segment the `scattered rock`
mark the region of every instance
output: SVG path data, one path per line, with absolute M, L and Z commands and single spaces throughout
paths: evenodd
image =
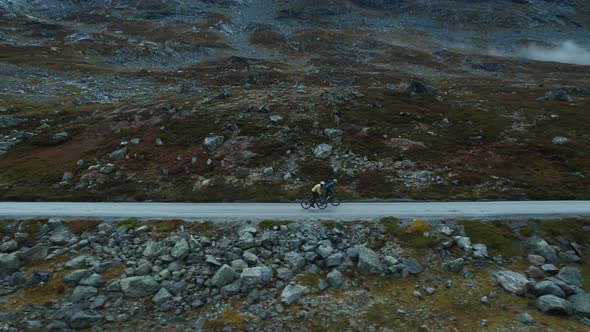
M 223 265 L 215 274 L 212 278 L 211 280 L 211 284 L 216 287 L 220 288 L 232 282 L 237 276 L 237 275 L 236 271 L 229 266 L 227 265 Z
M 331 287 L 337 288 L 341 287 L 344 283 L 344 276 L 340 271 L 336 270 L 333 270 L 327 275 L 326 280 Z
M 554 295 L 543 295 L 537 299 L 535 305 L 541 312 L 551 314 L 558 314 L 573 315 L 573 309 L 572 304 L 568 301 L 558 297 Z
M 297 284 L 291 284 L 286 287 L 283 290 L 281 294 L 281 302 L 287 305 L 290 305 L 294 303 L 307 291 L 307 287 L 302 286 Z
M 517 321 L 518 321 L 523 324 L 527 325 L 531 325 L 535 324 L 535 321 L 533 317 L 529 314 L 525 312 L 526 313 L 519 314 L 517 317 Z
M 331 156 L 333 152 L 333 148 L 332 145 L 331 145 L 323 143 L 321 144 L 316 146 L 313 151 L 315 158 L 320 159 L 325 159 Z
M 10 254 L 0 254 L 0 275 L 6 276 L 10 275 L 15 272 L 18 271 L 22 264 L 22 263 L 16 254 L 12 253 Z
M 153 277 L 149 276 L 137 276 L 125 278 L 120 281 L 121 290 L 126 296 L 133 297 L 144 297 L 155 293 L 159 291 L 160 287 L 158 283 Z
M 212 152 L 217 149 L 223 144 L 225 139 L 224 136 L 218 136 L 220 135 L 216 136 L 210 136 L 205 138 L 203 144 L 208 151 Z
M 361 247 L 359 251 L 358 258 L 357 268 L 358 268 L 360 274 L 364 275 L 379 274 L 383 272 L 383 268 L 380 261 L 377 253 L 370 249 L 365 247 Z
M 561 89 L 560 90 L 556 90 L 548 91 L 544 96 L 537 99 L 537 100 L 544 101 L 558 101 L 571 102 L 574 100 L 573 99 L 565 90 Z
M 444 271 L 450 271 L 456 273 L 461 273 L 464 269 L 464 260 L 463 258 L 459 258 L 454 260 L 444 262 L 442 266 Z
M 590 293 L 585 293 L 587 294 L 577 294 L 573 295 L 568 298 L 568 301 L 572 303 L 573 307 L 574 313 L 586 316 L 586 317 L 590 317 Z
M 127 147 L 125 147 L 111 153 L 108 155 L 109 159 L 113 160 L 117 160 L 124 159 L 127 153 Z
M 500 284 L 506 291 L 519 295 L 526 293 L 529 290 L 531 283 L 525 276 L 515 272 L 507 270 L 502 270 L 493 274 L 494 280 Z
M 410 93 L 421 94 L 434 93 L 438 91 L 438 88 L 437 88 L 431 83 L 423 79 L 417 78 L 411 78 L 409 82 L 407 89 L 406 87 L 406 92 Z

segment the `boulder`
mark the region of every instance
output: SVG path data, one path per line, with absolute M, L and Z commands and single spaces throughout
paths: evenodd
M 323 143 L 316 146 L 313 151 L 315 158 L 320 159 L 325 159 L 331 156 L 333 152 L 333 149 L 332 145 L 331 145 Z
M 123 147 L 123 148 L 117 150 L 113 152 L 108 155 L 108 158 L 112 160 L 117 160 L 124 159 L 127 153 L 127 147 Z
M 555 249 L 547 243 L 544 239 L 537 237 L 532 237 L 528 242 L 529 252 L 543 257 L 547 263 L 557 263 L 557 253 Z
M 370 249 L 365 247 L 361 247 L 359 251 L 357 267 L 360 273 L 363 275 L 379 274 L 383 272 L 383 268 L 377 253 Z
M 565 292 L 554 282 L 550 280 L 544 280 L 534 285 L 534 289 L 536 293 L 540 296 L 550 294 L 554 295 L 561 298 L 565 298 L 566 296 Z
M 323 134 L 329 138 L 333 138 L 341 136 L 343 133 L 343 131 L 339 129 L 331 128 L 325 128 L 323 132 L 325 133 Z
M 332 270 L 327 276 L 326 279 L 327 283 L 332 287 L 337 288 L 341 287 L 343 285 L 345 281 L 344 276 L 340 271 L 336 270 Z
M 190 248 L 188 243 L 185 238 L 181 238 L 176 241 L 174 246 L 170 252 L 170 255 L 176 259 L 181 259 L 186 257 L 190 251 Z
M 249 286 L 253 286 L 265 284 L 269 282 L 272 276 L 272 271 L 269 267 L 263 266 L 257 266 L 259 267 L 245 268 L 240 275 L 240 278 L 245 285 Z
M 559 271 L 559 272 L 555 277 L 556 279 L 561 280 L 566 283 L 581 288 L 583 287 L 583 280 L 582 275 L 580 269 L 573 267 L 568 266 L 563 268 Z
M 541 97 L 536 100 L 547 101 L 557 101 L 572 102 L 573 98 L 564 90 L 562 89 L 558 89 L 560 90 L 555 90 L 549 91 L 542 97 Z
M 74 288 L 74 289 L 71 296 L 70 297 L 71 300 L 75 302 L 80 302 L 85 301 L 91 298 L 97 294 L 99 290 L 95 287 L 89 286 L 78 286 Z
M 292 271 L 296 272 L 303 268 L 305 266 L 306 262 L 305 258 L 301 255 L 299 253 L 293 252 L 288 252 L 285 256 L 284 260 L 290 267 Z
M 438 88 L 436 87 L 431 83 L 426 80 L 418 78 L 411 78 L 409 81 L 407 89 L 406 87 L 406 92 L 419 94 L 434 93 L 438 91 Z
M 332 267 L 340 265 L 344 259 L 344 254 L 343 254 L 339 252 L 338 253 L 334 253 L 325 258 L 325 263 L 327 267 Z
M 276 125 L 281 124 L 284 120 L 282 116 L 278 115 L 270 115 L 269 118 L 272 124 Z
M 0 254 L 0 275 L 4 276 L 8 276 L 18 271 L 22 264 L 22 263 L 16 254 L 12 253 L 10 254 Z
M 18 244 L 17 242 L 13 240 L 10 240 L 5 242 L 0 245 L 0 253 L 10 253 L 16 251 L 18 248 Z
M 95 325 L 99 322 L 103 320 L 103 316 L 100 314 L 92 312 L 81 311 L 77 311 L 68 317 L 68 325 L 73 329 L 84 329 L 89 328 Z
M 502 270 L 497 272 L 492 275 L 493 279 L 503 287 L 507 291 L 514 294 L 520 295 L 525 293 L 529 290 L 531 283 L 524 275 L 512 271 L 506 270 Z
M 563 263 L 581 263 L 582 259 L 572 251 L 568 251 L 564 252 L 559 252 L 558 256 L 559 260 Z
M 95 273 L 91 275 L 80 280 L 79 283 L 80 285 L 98 287 L 102 285 L 104 281 L 103 282 L 103 277 L 99 274 Z
M 534 265 L 539 266 L 541 266 L 545 264 L 545 258 L 539 255 L 531 254 L 529 254 L 528 257 L 529 262 Z
M 69 136 L 67 132 L 60 132 L 53 135 L 52 138 L 55 141 L 65 141 L 68 137 Z
M 534 318 L 529 314 L 525 312 L 526 313 L 519 314 L 517 317 L 517 321 L 518 321 L 523 324 L 528 325 L 533 325 L 535 322 Z
M 107 175 L 112 173 L 117 169 L 115 165 L 110 163 L 108 163 L 100 169 L 100 173 Z
M 160 305 L 167 301 L 167 300 L 172 298 L 172 295 L 166 288 L 162 287 L 156 294 L 152 299 L 152 300 L 156 305 Z
M 219 148 L 224 142 L 224 136 L 220 136 L 218 135 L 216 136 L 209 136 L 205 138 L 203 144 L 206 149 L 211 152 L 212 152 Z
M 464 260 L 463 258 L 459 258 L 457 259 L 448 261 L 443 263 L 442 266 L 443 270 L 452 272 L 456 273 L 460 273 L 463 271 L 464 267 Z
M 237 246 L 242 249 L 249 249 L 255 246 L 255 239 L 253 234 L 249 232 L 243 232 L 240 236 L 237 243 Z
M 125 296 L 132 297 L 143 297 L 154 294 L 159 291 L 160 287 L 159 283 L 151 276 L 137 276 L 125 278 L 120 281 L 121 290 Z
M 407 271 L 411 274 L 417 274 L 422 273 L 423 269 L 416 259 L 412 258 L 407 258 L 403 260 L 403 263 Z
M 34 246 L 33 247 L 21 250 L 19 256 L 22 259 L 26 261 L 33 261 L 42 260 L 46 258 L 48 254 L 49 247 L 48 246 L 44 244 L 39 243 Z
M 564 299 L 558 297 L 554 295 L 543 295 L 537 299 L 535 305 L 540 311 L 544 313 L 554 314 L 558 314 L 573 315 L 573 308 L 572 304 L 568 301 Z
M 286 287 L 283 290 L 281 294 L 281 301 L 283 304 L 290 305 L 294 303 L 307 291 L 307 287 L 295 284 L 291 284 Z
M 220 288 L 232 282 L 237 276 L 237 275 L 236 271 L 229 266 L 227 265 L 223 265 L 214 275 L 211 280 L 211 284 L 216 287 Z
M 574 312 L 577 314 L 583 315 L 587 317 L 590 317 L 590 293 L 585 293 L 587 294 L 577 294 L 573 295 L 568 298 L 568 301 L 572 303 Z
M 92 275 L 92 274 L 89 270 L 85 269 L 79 269 L 68 273 L 64 276 L 64 282 L 70 286 L 74 286 L 77 285 L 79 281 Z

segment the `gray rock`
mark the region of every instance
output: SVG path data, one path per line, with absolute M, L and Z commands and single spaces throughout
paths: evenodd
M 406 92 L 410 93 L 421 94 L 434 93 L 438 91 L 438 88 L 436 87 L 431 83 L 423 79 L 417 78 L 412 78 L 409 81 L 407 89 L 406 87 Z
M 79 256 L 78 256 L 65 263 L 64 266 L 67 268 L 74 268 L 86 262 L 87 256 L 85 255 L 81 255 Z
M 90 276 L 92 274 L 89 270 L 83 269 L 79 269 L 68 273 L 64 276 L 64 282 L 70 286 L 74 286 L 78 284 L 79 281 Z
M 19 270 L 22 264 L 22 263 L 16 254 L 12 253 L 10 254 L 0 254 L 0 275 L 4 276 L 8 276 Z
M 307 287 L 295 284 L 291 284 L 286 287 L 283 290 L 281 294 L 281 301 L 283 304 L 290 305 L 294 303 L 307 291 Z
M 531 325 L 535 324 L 535 321 L 533 317 L 529 314 L 525 312 L 526 313 L 519 314 L 517 317 L 517 321 L 518 321 L 523 324 L 527 325 Z
M 263 175 L 267 177 L 269 177 L 273 176 L 274 172 L 274 169 L 271 167 L 267 167 L 263 169 Z
M 100 169 L 100 173 L 107 175 L 113 173 L 117 168 L 116 166 L 110 163 L 108 163 Z
M 223 265 L 215 274 L 212 278 L 211 280 L 211 284 L 216 287 L 220 288 L 234 281 L 237 276 L 237 275 L 236 271 L 229 266 L 227 265 Z
M 123 147 L 123 148 L 117 150 L 113 152 L 108 155 L 108 158 L 112 160 L 117 160 L 124 159 L 127 153 L 127 147 Z
M 52 138 L 55 141 L 63 141 L 67 139 L 69 135 L 68 134 L 67 132 L 60 132 L 55 134 L 54 134 Z
M 281 124 L 284 120 L 282 116 L 278 115 L 271 115 L 269 118 L 271 122 L 272 123 L 276 125 Z
M 556 279 L 561 280 L 566 283 L 572 285 L 582 288 L 583 286 L 583 280 L 581 272 L 578 268 L 574 267 L 569 267 L 569 266 L 561 269 L 557 275 L 555 277 Z
M 74 176 L 71 172 L 65 172 L 62 177 L 62 182 L 67 183 L 71 182 L 73 180 Z
M 277 278 L 281 280 L 286 281 L 290 280 L 293 276 L 293 272 L 290 269 L 282 267 L 276 270 L 276 274 Z
M 538 237 L 534 237 L 528 240 L 528 245 L 530 253 L 538 255 L 543 257 L 549 263 L 557 263 L 557 253 L 555 249 L 549 245 L 546 241 Z
M 383 269 L 377 253 L 370 249 L 365 247 L 361 247 L 359 251 L 357 267 L 359 271 L 362 275 L 379 274 L 383 272 Z
M 190 248 L 188 243 L 184 238 L 180 238 L 182 239 L 177 240 L 175 244 L 170 253 L 173 258 L 177 259 L 181 259 L 186 257 L 190 251 Z
M 231 266 L 234 271 L 242 273 L 241 272 L 246 268 L 248 268 L 248 265 L 244 260 L 240 259 L 236 259 L 231 262 Z
M 331 156 L 333 152 L 333 146 L 325 143 L 323 143 L 316 146 L 313 151 L 315 158 L 320 159 L 325 159 Z
M 106 297 L 101 295 L 99 295 L 93 300 L 89 307 L 91 310 L 100 309 L 104 307 L 106 302 Z
M 238 240 L 237 246 L 242 249 L 249 249 L 255 246 L 255 239 L 253 234 L 249 232 L 245 232 L 240 235 L 240 236 Z
M 0 116 L 0 128 L 4 128 L 13 127 L 18 125 L 28 120 L 24 119 L 17 118 L 13 116 Z
M 95 273 L 93 274 L 80 280 L 79 283 L 80 285 L 98 287 L 102 285 L 104 281 L 103 280 L 102 276 L 99 274 Z
M 542 278 L 546 275 L 545 274 L 542 270 L 535 266 L 529 266 L 525 271 L 525 275 L 531 278 L 538 279 L 538 278 Z
M 18 244 L 17 242 L 13 240 L 10 240 L 5 242 L 0 245 L 0 253 L 10 253 L 16 251 L 18 248 Z
M 78 311 L 72 315 L 68 317 L 68 324 L 70 328 L 77 329 L 85 329 L 93 326 L 102 321 L 104 317 L 100 314 L 92 312 Z
M 168 300 L 172 298 L 172 295 L 166 288 L 162 287 L 151 300 L 157 305 L 161 305 Z
M 536 100 L 547 101 L 557 101 L 572 102 L 573 98 L 564 90 L 562 89 L 558 89 L 560 90 L 555 90 L 549 91 L 542 97 L 541 97 Z
M 305 258 L 298 253 L 294 252 L 288 252 L 285 256 L 285 261 L 291 268 L 294 272 L 296 272 L 300 270 L 305 266 L 306 262 Z
M 555 136 L 554 138 L 553 136 L 552 142 L 553 144 L 560 145 L 568 143 L 570 140 L 569 138 L 561 136 Z
M 464 267 L 464 260 L 463 258 L 459 258 L 457 259 L 448 261 L 443 263 L 442 266 L 443 270 L 448 271 L 450 271 L 456 273 L 460 273 L 463 271 Z
M 203 144 L 207 150 L 211 152 L 219 148 L 224 142 L 224 136 L 210 136 L 205 138 Z
M 529 262 L 534 265 L 539 266 L 541 266 L 545 264 L 545 258 L 539 255 L 531 254 L 529 254 L 528 257 Z
M 259 266 L 257 267 L 247 268 L 242 271 L 240 277 L 244 285 L 251 286 L 263 285 L 269 282 L 272 276 L 272 270 L 265 266 Z
M 126 296 L 131 297 L 144 297 L 155 293 L 160 290 L 160 286 L 158 283 L 153 277 L 149 276 L 137 276 L 125 278 L 120 281 L 121 290 Z
M 559 252 L 558 257 L 561 262 L 566 263 L 581 263 L 582 261 L 582 259 L 572 251 L 568 251 L 566 252 Z
M 327 276 L 326 279 L 327 283 L 332 287 L 337 288 L 341 287 L 344 283 L 345 281 L 344 276 L 340 271 L 336 270 L 332 270 Z
M 548 273 L 552 274 L 556 274 L 560 271 L 559 270 L 555 265 L 551 264 L 544 264 L 541 266 L 541 270 Z
M 471 241 L 469 237 L 459 236 L 455 236 L 454 239 L 458 247 L 464 250 L 467 250 L 471 248 Z
M 59 229 L 56 229 L 50 237 L 49 239 L 52 244 L 60 245 L 64 245 L 70 243 L 75 237 L 76 236 L 69 231 L 69 230 L 65 229 L 65 227 L 63 227 Z
M 46 258 L 49 250 L 48 246 L 44 244 L 39 243 L 34 246 L 30 248 L 21 250 L 19 256 L 22 260 L 29 261 L 33 261 L 42 260 Z
M 255 265 L 257 264 L 259 260 L 257 256 L 251 252 L 250 251 L 246 251 L 243 253 L 243 257 L 246 262 L 250 265 Z
M 572 303 L 574 312 L 577 314 L 583 315 L 587 317 L 590 317 L 590 293 L 585 293 L 587 294 L 577 294 L 573 295 L 568 298 L 568 301 Z
M 535 306 L 543 313 L 558 314 L 573 315 L 573 309 L 572 304 L 568 301 L 564 299 L 558 297 L 554 295 L 543 295 L 536 300 Z
M 74 289 L 70 298 L 72 301 L 77 302 L 85 301 L 91 298 L 97 294 L 99 290 L 95 287 L 89 286 L 76 286 Z
M 550 294 L 557 296 L 561 298 L 565 298 L 566 296 L 565 292 L 554 282 L 550 280 L 544 280 L 534 285 L 534 289 L 536 293 L 540 296 Z
M 487 258 L 488 256 L 487 246 L 485 244 L 477 243 L 475 244 L 473 244 L 472 249 L 473 247 L 473 252 L 472 254 L 474 258 Z
M 328 244 L 320 244 L 316 250 L 316 251 L 321 257 L 325 259 L 326 258 L 330 255 L 332 254 L 333 250 L 334 250 L 332 246 Z
M 493 274 L 493 279 L 497 282 L 507 291 L 514 294 L 520 295 L 526 293 L 529 289 L 532 283 L 523 275 L 512 271 L 506 270 L 502 270 Z
M 329 256 L 325 258 L 325 263 L 327 267 L 332 267 L 340 265 L 344 259 L 344 255 L 341 253 L 334 253 Z
M 418 274 L 422 272 L 423 270 L 421 266 L 416 259 L 412 258 L 407 258 L 403 260 L 403 263 L 407 271 L 411 274 Z
M 343 131 L 339 129 L 331 128 L 325 128 L 323 132 L 325 133 L 323 134 L 329 138 L 334 138 L 342 135 L 343 133 Z

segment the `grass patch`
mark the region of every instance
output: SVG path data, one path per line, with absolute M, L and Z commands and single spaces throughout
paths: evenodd
M 276 226 L 277 227 L 291 223 L 290 221 L 282 220 L 276 220 L 266 219 L 268 220 L 263 220 L 258 223 L 258 226 L 262 229 L 272 229 Z
M 241 331 L 246 330 L 247 326 L 243 316 L 240 312 L 234 309 L 226 309 L 223 313 L 221 319 L 209 320 L 205 323 L 204 328 L 205 330 L 216 331 L 222 331 L 228 326 L 235 330 Z
M 329 229 L 333 229 L 336 225 L 336 221 L 332 220 L 323 220 L 320 222 L 325 228 Z
M 169 220 L 152 220 L 145 222 L 145 225 L 149 227 L 154 231 L 158 232 L 161 236 L 165 236 L 177 230 L 180 226 L 184 224 L 184 220 L 174 219 Z
M 317 288 L 321 279 L 321 275 L 314 273 L 306 273 L 296 276 L 296 280 L 303 285 L 310 288 L 313 292 Z
M 67 228 L 74 234 L 78 236 L 86 232 L 89 232 L 95 230 L 98 225 L 102 223 L 102 221 L 96 220 L 70 220 L 72 221 L 67 221 L 64 223 Z
M 590 230 L 585 230 L 584 227 L 590 225 L 590 219 L 572 218 L 568 218 L 564 219 L 551 220 L 542 222 L 541 227 L 544 233 L 551 237 L 561 236 L 570 241 L 576 242 L 580 244 L 590 243 Z
M 394 195 L 395 184 L 389 180 L 388 175 L 382 172 L 368 171 L 358 176 L 357 186 L 357 190 L 358 194 L 362 197 L 369 198 L 386 198 L 393 197 Z
M 139 227 L 140 225 L 141 227 L 141 223 L 138 218 L 126 218 L 128 219 L 124 219 L 117 222 L 116 226 L 119 228 L 124 228 L 128 230 L 134 229 Z
M 400 219 L 396 217 L 390 216 L 386 217 L 384 217 L 380 219 L 379 223 L 384 227 L 387 233 L 392 235 L 399 236 L 402 232 L 402 228 L 399 223 L 400 223 Z
M 26 244 L 32 246 L 36 244 L 37 236 L 42 226 L 47 223 L 48 219 L 30 219 L 22 222 L 20 226 L 20 231 L 29 235 L 22 238 L 17 238 L 16 241 L 22 244 Z
M 381 327 L 391 327 L 395 326 L 396 320 L 395 316 L 396 316 L 395 308 L 390 305 L 382 303 L 374 304 L 367 309 L 367 318 L 369 323 L 376 326 Z
M 466 235 L 471 238 L 473 243 L 484 243 L 489 249 L 498 253 L 505 257 L 512 257 L 522 255 L 520 240 L 515 234 L 513 229 L 508 225 L 504 223 L 496 221 L 492 222 L 484 222 L 477 220 L 464 220 L 459 223 L 464 226 Z

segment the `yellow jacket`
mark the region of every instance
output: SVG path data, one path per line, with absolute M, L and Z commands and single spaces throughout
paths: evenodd
M 322 190 L 321 184 L 318 184 L 314 186 L 312 190 L 312 192 L 317 192 L 315 193 L 321 194 Z

